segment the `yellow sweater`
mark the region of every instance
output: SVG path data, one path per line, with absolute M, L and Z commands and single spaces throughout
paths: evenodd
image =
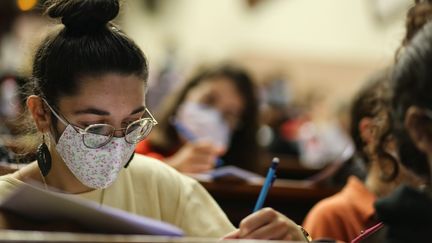
M 96 190 L 89 192 L 75 195 L 77 196 L 136 214 L 152 218 L 173 224 L 182 229 L 187 236 L 206 237 L 221 237 L 235 229 L 226 216 L 214 200 L 200 184 L 191 178 L 183 175 L 160 161 L 151 158 L 136 154 L 130 164 L 128 168 L 122 170 L 114 183 L 102 193 L 102 190 Z M 0 176 L 0 200 L 22 184 L 23 182 L 13 178 L 10 175 Z

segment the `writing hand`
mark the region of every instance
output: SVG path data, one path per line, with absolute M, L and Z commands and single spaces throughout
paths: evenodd
M 241 221 L 239 229 L 232 232 L 225 236 L 224 239 L 252 239 L 275 240 L 282 240 L 301 241 L 306 242 L 303 234 L 298 225 L 288 218 L 275 210 L 270 208 L 264 208 L 248 216 Z

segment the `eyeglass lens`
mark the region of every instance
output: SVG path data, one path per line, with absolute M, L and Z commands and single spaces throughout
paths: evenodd
M 114 127 L 104 124 L 96 124 L 88 127 L 84 130 L 83 139 L 84 144 L 88 147 L 93 148 L 97 148 L 102 146 L 109 142 L 115 131 Z M 151 130 L 154 125 L 151 119 L 147 118 L 143 118 L 132 123 L 126 128 L 125 134 L 125 138 L 127 142 L 132 143 L 137 143 L 147 137 Z

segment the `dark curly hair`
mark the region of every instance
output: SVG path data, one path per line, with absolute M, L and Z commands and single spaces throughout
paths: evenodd
M 393 85 L 392 111 L 391 115 L 392 119 L 392 128 L 397 139 L 400 159 L 403 164 L 421 176 L 430 178 L 430 169 L 426 155 L 417 148 L 404 127 L 404 121 L 406 113 L 409 107 L 416 106 L 421 108 L 432 109 L 432 71 L 430 67 L 432 66 L 432 23 L 428 21 L 431 17 L 432 11 L 432 1 L 417 1 L 415 5 L 409 11 L 407 17 L 407 33 L 403 43 L 403 52 L 399 53 L 392 77 Z

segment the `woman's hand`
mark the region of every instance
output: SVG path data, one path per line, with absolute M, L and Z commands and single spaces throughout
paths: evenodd
M 185 173 L 199 173 L 206 172 L 214 168 L 217 157 L 223 154 L 223 150 L 206 141 L 198 141 L 196 142 L 190 142 L 183 145 L 179 151 L 172 156 L 165 159 L 165 162 L 173 167 L 179 171 Z
M 235 230 L 224 237 L 224 239 L 254 239 L 277 240 L 283 240 L 300 241 L 307 242 L 299 226 L 291 220 L 285 216 L 271 208 L 265 208 L 248 216 L 241 221 L 239 229 Z

